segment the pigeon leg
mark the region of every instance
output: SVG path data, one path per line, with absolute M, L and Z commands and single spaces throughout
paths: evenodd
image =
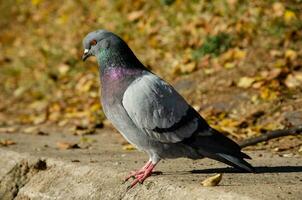
M 141 173 L 137 175 L 136 175 L 134 180 L 131 184 L 127 189 L 128 190 L 134 187 L 137 183 L 141 183 L 142 184 L 150 175 L 151 177 L 152 172 L 156 165 L 157 164 L 153 164 L 151 161 L 150 163 L 143 172 L 144 173 Z
M 145 171 L 149 166 L 152 162 L 150 160 L 139 170 L 130 172 L 130 173 L 124 180 L 124 182 L 128 181 L 131 177 L 135 178 L 137 176 L 144 173 Z

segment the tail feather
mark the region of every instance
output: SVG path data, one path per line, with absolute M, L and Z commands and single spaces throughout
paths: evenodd
M 244 170 L 250 172 L 255 172 L 255 170 L 253 166 L 244 160 L 230 155 L 224 154 L 217 154 L 216 160 L 218 160 L 224 163 L 234 167 L 238 169 Z
M 233 141 L 216 130 L 211 128 L 208 131 L 207 135 L 203 132 L 199 133 L 198 132 L 194 135 L 193 135 L 185 141 L 182 141 L 186 144 L 189 145 L 197 151 L 200 155 L 222 162 L 226 164 L 234 167 L 238 169 L 244 170 L 248 172 L 255 172 L 255 170 L 251 165 L 243 159 L 252 159 L 248 155 L 242 152 L 238 144 Z

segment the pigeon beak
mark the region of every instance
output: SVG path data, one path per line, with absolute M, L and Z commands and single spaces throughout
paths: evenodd
M 91 55 L 88 49 L 85 49 L 83 54 L 82 57 L 83 62 L 84 61 L 89 57 L 91 56 Z

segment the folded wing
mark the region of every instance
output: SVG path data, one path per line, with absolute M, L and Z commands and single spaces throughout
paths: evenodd
M 144 134 L 153 139 L 166 143 L 174 143 L 179 142 L 186 138 L 188 138 L 196 131 L 197 131 L 201 123 L 201 118 L 195 110 L 187 104 L 187 103 L 171 86 L 161 79 L 153 74 L 149 72 L 143 76 L 134 81 L 125 92 L 122 101 L 124 107 L 130 117 L 137 127 L 141 129 Z M 207 126 L 206 122 L 203 123 Z

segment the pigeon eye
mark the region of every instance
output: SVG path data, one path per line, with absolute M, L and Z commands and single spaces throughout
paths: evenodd
M 91 40 L 90 43 L 91 46 L 93 46 L 97 44 L 97 41 L 95 40 Z

